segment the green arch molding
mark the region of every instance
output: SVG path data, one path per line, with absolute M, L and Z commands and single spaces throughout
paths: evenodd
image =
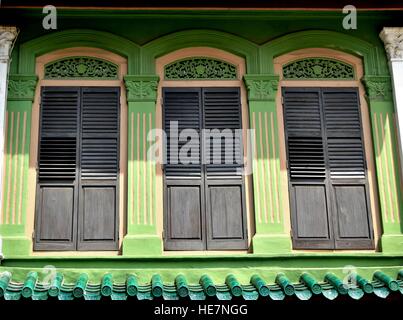
M 107 50 L 115 53 L 127 58 L 128 64 L 128 74 L 139 74 L 139 67 L 140 47 L 136 44 L 122 37 L 111 34 L 111 33 L 93 30 L 72 29 L 64 31 L 52 33 L 29 41 L 21 44 L 20 49 L 18 70 L 20 74 L 35 74 L 35 59 L 39 56 L 56 50 L 74 47 L 92 47 Z
M 258 46 L 247 40 L 227 33 L 211 30 L 189 30 L 174 33 L 159 38 L 150 42 L 142 47 L 141 58 L 141 73 L 146 74 L 155 74 L 155 59 L 173 51 L 189 47 L 196 47 L 198 46 L 211 47 L 227 51 L 242 57 L 246 60 L 247 73 L 259 73 L 259 50 Z
M 273 60 L 278 56 L 300 49 L 311 48 L 325 48 L 338 50 L 355 55 L 363 59 L 364 71 L 365 75 L 389 75 L 386 57 L 382 49 L 376 46 L 353 36 L 332 31 L 318 30 L 313 30 L 309 31 L 303 31 L 289 34 L 268 42 L 261 47 L 261 59 L 262 73 L 274 74 L 274 69 Z

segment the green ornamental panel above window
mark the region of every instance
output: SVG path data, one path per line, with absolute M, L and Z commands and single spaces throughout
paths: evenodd
M 283 78 L 287 80 L 321 80 L 325 79 L 332 80 L 355 80 L 354 67 L 341 61 L 325 58 L 306 58 L 300 60 L 294 61 L 284 66 L 283 67 Z
M 217 59 L 202 57 L 193 57 L 173 62 L 166 66 L 164 71 L 165 79 L 168 80 L 234 80 L 238 79 L 236 66 L 226 62 Z
M 114 79 L 118 79 L 118 66 L 111 62 L 102 59 L 91 57 L 86 57 L 70 57 L 51 62 L 45 65 L 45 79 L 108 79 L 106 80 Z

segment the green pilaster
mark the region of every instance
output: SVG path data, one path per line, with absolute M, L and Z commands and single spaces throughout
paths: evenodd
M 3 252 L 6 257 L 9 255 L 29 255 L 31 248 L 31 240 L 30 236 L 26 234 L 26 221 L 29 154 L 31 123 L 31 112 L 37 80 L 36 75 L 10 75 L 8 85 L 8 96 L 5 135 L 5 164 L 3 194 L 3 201 L 0 222 L 0 235 L 3 241 Z
M 280 168 L 279 145 L 277 115 L 275 98 L 277 93 L 279 77 L 277 75 L 266 74 L 246 75 L 244 77 L 248 92 L 249 107 L 250 127 L 254 131 L 252 135 L 253 165 L 253 180 L 255 219 L 256 233 L 252 239 L 253 253 L 285 253 L 291 251 L 291 240 L 290 235 L 286 233 L 284 225 L 284 206 L 282 190 L 280 186 Z
M 367 98 L 369 103 L 376 169 L 378 184 L 379 201 L 381 214 L 382 227 L 381 248 L 383 253 L 402 252 L 403 248 L 403 228 L 402 175 L 400 171 L 400 159 L 398 155 L 397 146 L 397 137 L 396 122 L 390 78 L 388 75 L 382 76 L 373 76 L 369 75 L 364 77 L 363 81 L 367 90 Z
M 157 234 L 156 219 L 156 164 L 154 160 L 149 158 L 147 154 L 150 148 L 154 142 L 149 138 L 151 135 L 150 131 L 155 128 L 155 115 L 157 92 L 158 76 L 145 76 L 129 75 L 125 77 L 125 82 L 127 90 L 128 110 L 128 174 L 127 219 L 127 233 L 123 240 L 123 255 L 157 255 L 162 253 L 162 241 L 161 236 Z

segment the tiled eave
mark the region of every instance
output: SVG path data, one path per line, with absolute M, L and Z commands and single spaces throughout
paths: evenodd
M 215 297 L 219 300 L 230 300 L 235 297 L 241 297 L 247 300 L 255 300 L 259 298 L 274 300 L 282 300 L 287 297 L 294 296 L 301 300 L 308 300 L 315 296 L 331 300 L 344 295 L 357 300 L 367 295 L 374 295 L 380 298 L 385 298 L 392 292 L 403 294 L 403 269 L 398 273 L 395 278 L 380 271 L 374 273 L 372 279 L 367 279 L 355 274 L 349 281 L 341 279 L 332 273 L 326 273 L 324 279 L 318 279 L 307 273 L 302 273 L 298 282 L 291 282 L 288 278 L 286 273 L 278 273 L 273 281 L 257 274 L 252 276 L 249 283 L 240 283 L 236 277 L 236 269 L 233 274 L 229 274 L 219 282 L 214 282 L 208 274 L 203 275 L 196 284 L 187 280 L 185 276 L 178 274 L 173 283 L 164 282 L 163 278 L 158 274 L 154 274 L 148 282 L 140 283 L 135 272 L 126 275 L 125 281 L 115 281 L 113 272 L 106 273 L 97 281 L 90 281 L 87 273 L 80 273 L 73 281 L 65 281 L 66 273 L 56 272 L 46 283 L 38 281 L 38 273 L 34 271 L 28 272 L 23 282 L 14 281 L 12 272 L 4 271 L 0 274 L 0 298 L 7 300 L 17 300 L 21 299 L 46 300 L 50 298 L 62 300 L 84 299 L 89 300 L 98 300 L 104 297 L 109 297 L 113 300 L 125 300 L 129 298 L 136 298 L 140 300 L 151 300 L 157 298 L 168 300 L 188 299 L 195 300 L 204 300 L 208 297 Z
M 308 300 L 314 297 L 328 299 L 334 299 L 341 296 L 359 299 L 367 295 L 376 297 L 385 298 L 391 294 L 403 294 L 403 255 L 368 253 L 305 253 L 307 254 L 267 255 L 240 254 L 224 256 L 186 256 L 134 257 L 120 256 L 88 257 L 79 256 L 69 257 L 65 256 L 53 257 L 40 256 L 22 257 L 5 257 L 0 266 L 0 275 L 1 299 L 32 299 L 36 300 L 49 299 L 69 300 L 75 298 L 93 300 L 108 297 L 115 300 L 136 299 L 140 300 L 156 298 L 170 300 L 183 299 L 201 300 L 211 297 L 221 300 L 228 300 L 238 296 L 248 300 L 262 299 L 281 300 L 293 296 L 301 300 Z

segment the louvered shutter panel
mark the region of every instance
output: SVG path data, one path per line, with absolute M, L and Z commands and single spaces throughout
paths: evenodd
M 39 250 L 71 250 L 75 248 L 77 192 L 77 140 L 79 124 L 78 112 L 80 101 L 80 93 L 79 88 L 67 87 L 43 87 L 41 93 L 39 150 L 38 165 L 38 183 L 37 190 L 35 232 L 35 240 L 34 249 Z
M 340 88 L 336 89 L 323 89 L 323 105 L 326 130 L 330 182 L 332 187 L 333 210 L 335 231 L 335 246 L 342 249 L 365 248 L 373 247 L 368 188 L 364 148 L 363 144 L 359 103 L 359 95 L 357 89 Z
M 164 244 L 166 250 L 205 250 L 204 221 L 204 186 L 202 174 L 200 139 L 202 123 L 202 117 L 201 92 L 199 88 L 164 88 L 163 93 L 163 107 L 164 129 L 167 136 L 167 141 L 165 145 L 165 153 L 166 163 L 164 167 L 165 175 L 164 202 L 165 208 L 164 231 Z M 179 142 L 179 136 L 176 136 L 184 130 L 198 134 L 198 139 L 183 139 Z M 184 155 L 186 156 L 185 163 L 179 153 L 185 145 L 191 148 Z
M 328 198 L 328 189 L 326 175 L 326 167 L 321 107 L 321 94 L 319 89 L 284 88 L 283 93 L 284 117 L 286 133 L 290 196 L 292 218 L 293 248 L 333 248 L 331 221 L 329 217 Z
M 78 250 L 110 250 L 117 249 L 118 237 L 118 183 L 119 161 L 119 103 L 120 95 L 119 88 L 99 87 L 82 88 L 81 101 L 81 141 L 80 164 L 80 193 L 79 216 L 79 233 Z
M 207 248 L 212 250 L 223 249 L 245 249 L 247 245 L 246 225 L 244 195 L 244 187 L 242 171 L 242 161 L 243 157 L 242 146 L 242 120 L 240 96 L 239 88 L 203 88 L 203 109 L 204 127 L 207 131 L 204 140 L 204 144 L 205 180 L 207 227 Z

